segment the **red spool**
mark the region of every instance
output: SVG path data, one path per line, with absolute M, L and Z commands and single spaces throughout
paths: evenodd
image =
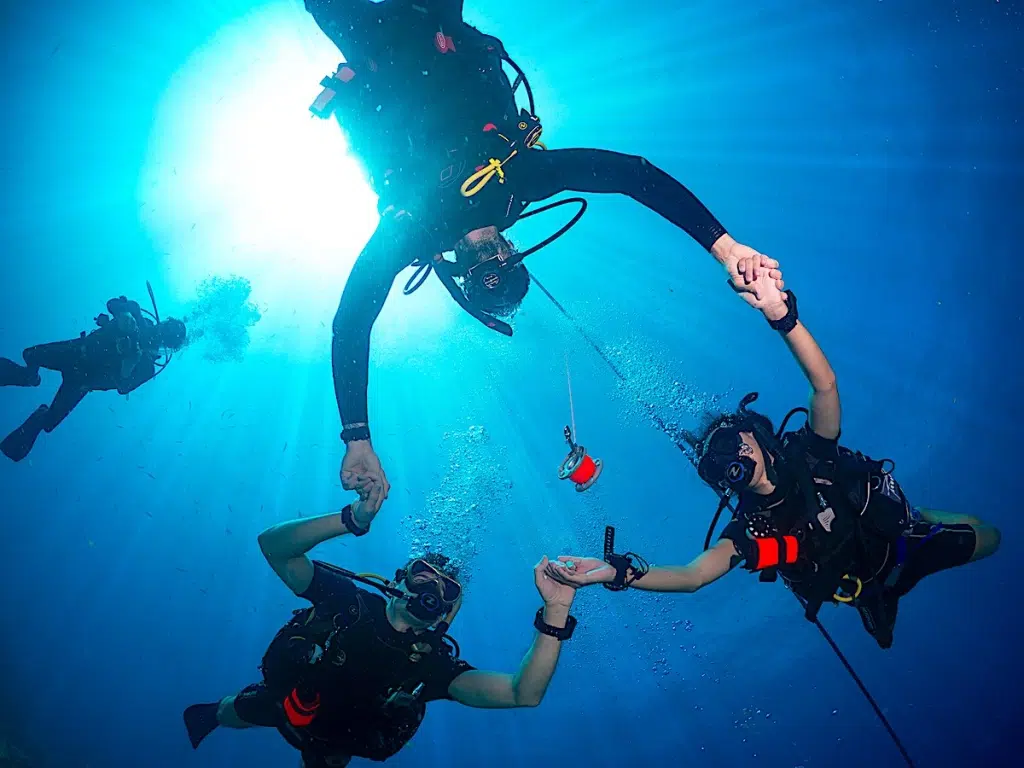
M 604 465 L 600 459 L 594 459 L 588 455 L 582 446 L 574 446 L 567 458 L 563 461 L 559 473 L 560 479 L 570 479 L 576 486 L 576 491 L 581 492 L 587 490 L 595 483 Z
M 587 482 L 593 478 L 597 471 L 597 467 L 595 461 L 588 455 L 584 455 L 582 460 L 577 468 L 571 474 L 569 479 L 578 484 L 582 484 Z

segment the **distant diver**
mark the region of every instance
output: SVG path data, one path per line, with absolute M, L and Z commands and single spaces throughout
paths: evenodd
M 841 412 L 835 373 L 816 341 L 798 318 L 796 298 L 792 291 L 780 292 L 770 277 L 760 276 L 760 299 L 749 293 L 740 294 L 779 332 L 812 386 L 810 408 L 792 410 L 777 431 L 768 417 L 747 408 L 758 395 L 746 395 L 735 413 L 716 416 L 700 434 L 687 437 L 700 478 L 719 494 L 722 502 L 708 532 L 704 553 L 685 566 L 649 567 L 642 558 L 607 551 L 604 559 L 564 556 L 548 565 L 548 576 L 575 586 L 602 583 L 614 589 L 634 588 L 654 592 L 696 592 L 741 564 L 767 582 L 780 577 L 801 601 L 807 619 L 813 621 L 824 603 L 844 603 L 857 608 L 865 628 L 882 649 L 891 647 L 899 603 L 924 577 L 993 555 L 1000 545 L 1000 531 L 975 517 L 911 506 L 894 476 L 892 460 L 877 460 L 839 445 Z M 727 506 L 734 514 L 715 545 L 709 546 L 720 514 Z M 789 418 L 796 412 L 807 412 L 807 424 L 795 431 L 785 431 Z
M 387 480 L 373 448 L 368 424 L 367 391 L 371 329 L 398 274 L 413 264 L 420 268 L 406 286 L 406 294 L 418 288 L 432 268 L 461 307 L 488 327 L 510 336 L 513 330 L 502 318 L 511 318 L 526 295 L 531 279 L 521 260 L 567 230 L 581 215 L 587 201 L 576 198 L 526 213 L 527 206 L 567 191 L 627 195 L 683 230 L 725 267 L 736 285 L 744 284 L 740 262 L 773 270 L 776 262 L 734 239 L 693 193 L 671 176 L 640 157 L 596 149 L 544 149 L 530 85 L 497 38 L 484 34 L 462 20 L 463 0 L 306 0 L 306 8 L 347 60 L 322 81 L 323 90 L 310 110 L 322 118 L 337 117 L 379 197 L 380 224 L 353 266 L 333 324 L 333 377 L 347 451 L 341 474 L 344 488 L 364 493 L 368 483 Z M 517 221 L 563 202 L 579 202 L 580 212 L 562 230 L 535 247 L 518 252 L 502 234 Z M 514 93 L 523 84 L 531 106 L 520 110 Z M 519 74 L 513 84 L 502 68 L 505 62 Z M 454 250 L 454 263 L 440 256 Z
M 276 728 L 288 743 L 301 752 L 305 768 L 345 767 L 353 756 L 382 762 L 397 753 L 416 734 L 430 701 L 448 699 L 479 709 L 539 706 L 554 673 L 563 640 L 571 638 L 576 622 L 569 612 L 576 591 L 545 576 L 546 557 L 534 569 L 535 583 L 544 603 L 533 619 L 538 632 L 516 675 L 479 671 L 459 658 L 459 646 L 446 632 L 463 602 L 463 588 L 449 558 L 436 553 L 413 559 L 397 570 L 394 580 L 350 571 L 308 558 L 306 553 L 322 542 L 347 534 L 358 536 L 368 533 L 383 490 L 378 483 L 366 499 L 345 507 L 341 513 L 284 522 L 259 535 L 259 546 L 273 570 L 296 595 L 310 602 L 312 607 L 294 611 L 294 617 L 275 636 L 262 659 L 263 680 L 215 703 L 191 705 L 183 712 L 186 729 L 194 749 L 218 726 L 240 729 L 256 726 Z M 357 586 L 357 581 L 381 592 L 383 596 Z
M 106 311 L 95 318 L 97 329 L 87 333 L 83 331 L 79 338 L 29 347 L 23 351 L 24 366 L 6 358 L 0 358 L 0 386 L 35 387 L 41 385 L 40 368 L 61 372 L 62 382 L 51 404 L 41 406 L 0 443 L 0 451 L 13 461 L 19 462 L 28 456 L 41 432 L 51 433 L 91 391 L 115 391 L 126 396 L 163 370 L 173 353 L 181 349 L 187 341 L 186 327 L 182 321 L 172 318 L 161 321 L 155 307 L 152 313 L 142 309 L 138 303 L 121 296 L 107 301 Z

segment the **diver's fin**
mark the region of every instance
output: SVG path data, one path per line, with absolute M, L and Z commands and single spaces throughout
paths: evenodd
M 18 428 L 8 435 L 0 444 L 0 451 L 14 462 L 20 462 L 29 454 L 44 426 L 44 418 L 48 410 L 48 406 L 42 405 Z
M 195 704 L 185 709 L 183 715 L 185 724 L 191 744 L 195 750 L 205 738 L 217 728 L 219 724 L 217 720 L 218 703 Z
M 30 387 L 37 386 L 42 382 L 38 372 L 9 359 L 0 357 L 0 386 L 13 386 Z

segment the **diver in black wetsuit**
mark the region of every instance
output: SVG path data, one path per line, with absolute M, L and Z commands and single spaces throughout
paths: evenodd
M 183 321 L 171 318 L 159 323 L 146 317 L 139 304 L 123 296 L 107 301 L 107 312 L 94 318 L 98 328 L 90 333 L 82 332 L 79 338 L 33 346 L 23 351 L 24 366 L 6 358 L 0 358 L 0 386 L 35 387 L 42 382 L 38 371 L 42 368 L 62 373 L 62 382 L 51 404 L 40 406 L 23 424 L 0 443 L 0 449 L 11 461 L 20 461 L 28 455 L 41 432 L 51 432 L 61 423 L 89 392 L 114 390 L 125 396 L 154 377 L 162 368 L 161 359 L 180 349 L 186 343 L 186 329 Z
M 499 317 L 511 317 L 525 296 L 531 280 L 518 254 L 502 233 L 523 216 L 526 206 L 566 191 L 627 195 L 682 229 L 721 263 L 737 285 L 744 286 L 765 268 L 778 280 L 777 263 L 735 240 L 688 188 L 642 158 L 598 149 L 541 150 L 539 121 L 531 110 L 517 107 L 514 87 L 501 66 L 509 61 L 501 42 L 462 21 L 462 0 L 390 0 L 377 4 L 364 0 L 306 0 L 306 8 L 347 58 L 334 75 L 323 80 L 324 90 L 311 109 L 317 116 L 337 116 L 380 199 L 381 223 L 352 268 L 333 325 L 333 373 L 347 450 L 341 473 L 343 486 L 364 493 L 377 478 L 389 486 L 370 442 L 367 407 L 370 332 L 397 275 L 415 262 L 432 266 L 457 302 L 488 326 L 511 336 L 511 329 Z M 442 259 L 440 253 L 455 251 L 455 263 Z
M 183 712 L 186 729 L 194 749 L 218 727 L 245 729 L 252 727 L 274 727 L 301 753 L 303 768 L 330 768 L 348 765 L 354 756 L 382 762 L 400 751 L 416 733 L 432 701 L 449 700 L 473 708 L 502 709 L 539 706 L 554 674 L 563 643 L 572 637 L 577 620 L 569 614 L 576 591 L 545 576 L 546 556 L 534 568 L 535 584 L 543 602 L 533 617 L 534 642 L 514 675 L 476 669 L 459 658 L 459 648 L 447 632 L 462 605 L 463 593 L 457 567 L 446 557 L 434 552 L 407 562 L 390 581 L 311 560 L 307 553 L 320 543 L 342 536 L 362 536 L 370 531 L 382 488 L 378 483 L 366 499 L 347 506 L 339 513 L 283 522 L 259 534 L 259 546 L 272 569 L 292 592 L 313 605 L 298 611 L 276 635 L 262 660 L 263 680 L 219 701 L 192 705 Z
M 787 418 L 778 433 L 767 417 L 747 408 L 757 394 L 748 395 L 734 414 L 711 415 L 701 433 L 685 436 L 693 449 L 699 477 L 723 496 L 719 514 L 732 502 L 733 517 L 713 546 L 710 541 L 719 517 L 716 513 L 705 544 L 706 551 L 687 565 L 649 568 L 634 557 L 607 555 L 604 559 L 564 556 L 548 565 L 548 576 L 576 587 L 602 582 L 616 589 L 692 593 L 714 582 L 740 564 L 770 582 L 780 576 L 805 607 L 805 617 L 814 622 L 823 603 L 846 603 L 857 609 L 866 629 L 883 649 L 892 645 L 899 601 L 929 575 L 991 556 L 1000 547 L 1000 530 L 976 517 L 912 506 L 894 477 L 890 459 L 878 461 L 840 445 L 841 411 L 835 373 L 818 344 L 798 318 L 795 295 L 780 292 L 769 277 L 759 277 L 760 296 L 741 294 L 779 333 L 813 387 L 805 426 L 785 433 Z

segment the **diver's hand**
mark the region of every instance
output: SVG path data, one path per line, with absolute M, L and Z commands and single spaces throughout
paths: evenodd
M 562 608 L 567 610 L 572 604 L 576 591 L 576 586 L 570 583 L 557 581 L 549 575 L 548 570 L 551 563 L 545 555 L 534 568 L 536 588 L 544 601 L 546 608 Z
M 363 530 L 369 529 L 372 523 L 380 509 L 382 503 L 383 489 L 383 483 L 375 482 L 371 486 L 365 499 L 361 498 L 351 504 L 351 512 L 353 521 Z
M 788 296 L 777 287 L 776 282 L 763 269 L 761 275 L 753 285 L 758 291 L 741 291 L 734 286 L 733 288 L 746 303 L 762 312 L 769 321 L 779 320 L 788 313 Z
M 577 588 L 596 584 L 611 583 L 615 579 L 616 571 L 611 565 L 601 559 L 570 556 L 559 556 L 557 561 L 548 562 L 546 571 L 550 578 L 564 584 L 573 586 Z
M 357 440 L 349 443 L 340 470 L 340 476 L 343 488 L 347 490 L 356 490 L 362 500 L 369 501 L 375 483 L 381 485 L 381 493 L 376 499 L 374 513 L 378 510 L 388 495 L 390 487 L 379 460 L 369 440 Z
M 713 248 L 714 257 L 723 265 L 729 275 L 730 283 L 735 290 L 757 293 L 760 289 L 758 280 L 766 271 L 780 292 L 784 286 L 782 275 L 778 262 L 748 246 L 737 242 L 726 234 Z

